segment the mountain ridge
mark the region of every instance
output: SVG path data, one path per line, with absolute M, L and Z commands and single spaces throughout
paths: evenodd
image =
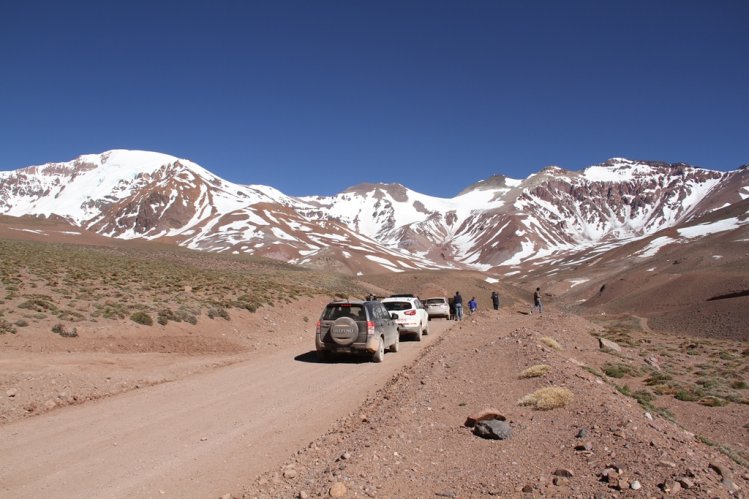
M 416 192 L 399 183 L 359 183 L 331 196 L 289 196 L 270 186 L 238 184 L 222 179 L 196 163 L 167 154 L 144 151 L 112 150 L 100 154 L 84 155 L 67 162 L 38 165 L 0 173 L 0 214 L 12 215 L 60 216 L 75 225 L 109 237 L 172 240 L 177 244 L 196 250 L 256 254 L 304 265 L 323 266 L 332 259 L 354 274 L 379 270 L 400 271 L 417 268 L 470 268 L 484 271 L 536 261 L 543 261 L 604 243 L 624 243 L 685 222 L 707 212 L 749 197 L 749 172 L 744 167 L 727 173 L 676 163 L 615 158 L 574 172 L 551 165 L 521 180 L 497 174 L 471 184 L 451 199 Z

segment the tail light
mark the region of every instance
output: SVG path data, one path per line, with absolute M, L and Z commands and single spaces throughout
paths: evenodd
M 321 332 L 321 322 L 319 319 L 316 324 L 316 334 L 320 334 Z
M 367 335 L 370 336 L 375 334 L 375 323 L 372 321 L 368 321 L 367 324 Z
M 416 315 L 416 310 L 415 310 L 411 309 L 413 310 L 408 310 L 404 312 L 404 315 L 412 316 Z

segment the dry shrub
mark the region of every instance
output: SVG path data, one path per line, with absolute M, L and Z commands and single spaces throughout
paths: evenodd
M 547 346 L 555 350 L 563 350 L 562 346 L 554 339 L 550 337 L 543 337 L 539 340 Z
M 566 388 L 554 387 L 547 387 L 538 390 L 521 398 L 518 402 L 518 405 L 525 406 L 531 406 L 536 409 L 543 410 L 549 410 L 564 407 L 572 400 L 573 396 L 572 392 Z
M 522 379 L 529 378 L 534 378 L 543 376 L 549 372 L 551 368 L 549 365 L 542 365 L 535 365 L 528 368 L 521 372 L 519 377 Z

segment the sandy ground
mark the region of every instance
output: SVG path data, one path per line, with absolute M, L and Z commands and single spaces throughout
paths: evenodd
M 313 341 L 279 347 L 276 351 L 266 351 L 219 369 L 214 369 L 78 406 L 57 410 L 0 427 L 0 495 L 7 497 L 84 497 L 93 494 L 104 497 L 214 497 L 239 488 L 247 476 L 254 476 L 279 463 L 295 450 L 324 432 L 339 415 L 352 410 L 363 402 L 367 394 L 383 385 L 396 370 L 414 361 L 421 349 L 433 342 L 450 323 L 445 321 L 432 324 L 431 333 L 421 342 L 403 342 L 401 352 L 388 354 L 383 364 L 370 363 L 364 358 L 321 364 L 309 350 Z M 158 362 L 149 369 L 163 373 L 169 370 L 168 364 Z M 129 367 L 136 370 L 143 367 L 139 353 Z M 181 372 L 189 372 L 195 365 L 188 363 Z M 208 360 L 203 359 L 198 365 L 205 366 Z

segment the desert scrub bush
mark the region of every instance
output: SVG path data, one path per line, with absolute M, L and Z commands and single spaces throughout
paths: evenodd
M 708 396 L 699 400 L 699 404 L 704 406 L 711 407 L 722 407 L 729 404 L 728 400 L 719 397 L 713 396 Z
M 175 313 L 169 308 L 161 309 L 157 312 L 157 323 L 161 325 L 167 325 L 169 321 L 177 321 Z
M 2 319 L 0 319 L 0 335 L 8 333 L 15 334 L 17 331 L 15 327 L 10 323 L 6 320 Z
M 677 400 L 684 401 L 697 401 L 704 397 L 704 393 L 701 389 L 694 387 L 689 388 L 684 388 L 676 392 L 674 396 Z
M 218 306 L 213 306 L 208 309 L 207 314 L 209 318 L 214 319 L 218 317 L 222 318 L 226 320 L 231 320 L 228 311 L 224 307 Z
M 529 367 L 521 372 L 519 376 L 522 379 L 530 378 L 534 378 L 543 376 L 549 372 L 551 368 L 550 366 L 541 364 L 542 365 L 536 365 Z
M 153 325 L 153 320 L 151 316 L 147 313 L 143 311 L 136 311 L 130 315 L 130 320 L 139 324 L 149 326 Z
M 654 371 L 645 381 L 646 384 L 650 386 L 659 385 L 672 380 L 672 376 L 670 374 L 660 371 Z
M 18 305 L 18 308 L 32 310 L 38 312 L 53 312 L 57 310 L 57 306 L 52 303 L 52 298 L 45 295 L 27 295 L 28 299 Z
M 76 322 L 84 320 L 84 315 L 76 311 L 72 310 L 59 310 L 55 315 L 61 320 Z
M 26 327 L 30 324 L 29 323 L 27 320 L 23 319 L 18 319 L 15 323 L 16 326 L 21 327 Z
M 749 386 L 745 381 L 741 380 L 736 380 L 731 383 L 731 388 L 736 389 L 747 389 Z
M 76 327 L 69 331 L 65 329 L 62 323 L 56 323 L 51 329 L 52 332 L 62 337 L 70 338 L 79 336 L 78 335 Z
M 618 378 L 638 376 L 640 374 L 638 369 L 636 367 L 625 364 L 619 363 L 606 363 L 602 368 L 604 373 L 608 376 L 614 378 Z
M 547 387 L 538 390 L 521 398 L 517 403 L 521 406 L 529 406 L 539 410 L 549 410 L 564 407 L 573 399 L 573 394 L 569 389 L 558 387 Z
M 563 350 L 562 346 L 553 338 L 546 336 L 548 337 L 543 337 L 539 340 L 547 346 L 555 350 Z

